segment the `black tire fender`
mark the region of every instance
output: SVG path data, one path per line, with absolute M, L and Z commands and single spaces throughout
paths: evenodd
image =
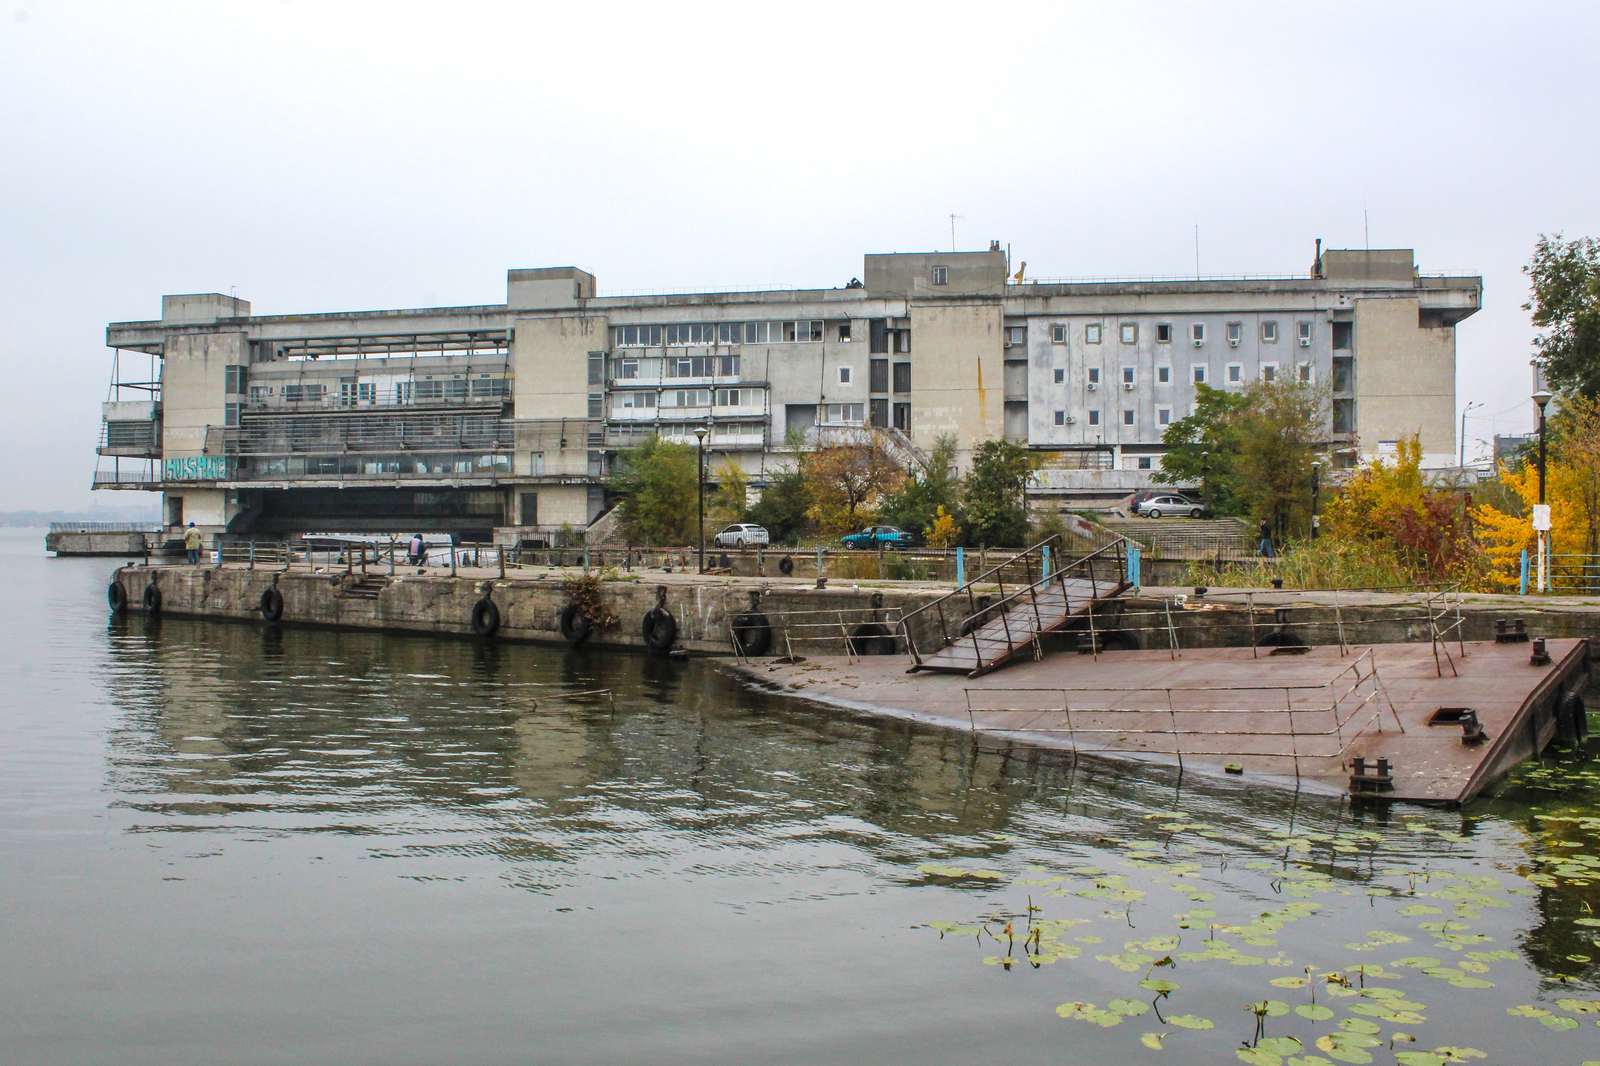
M 480 637 L 491 637 L 498 631 L 501 623 L 499 608 L 489 597 L 485 596 L 474 604 L 471 613 L 471 627 L 474 634 Z
M 159 614 L 162 606 L 162 594 L 159 588 L 152 582 L 146 586 L 142 599 L 144 609 L 151 614 Z
M 851 632 L 849 640 L 852 649 L 856 655 L 884 655 L 893 654 L 895 650 L 895 641 L 888 626 L 881 622 L 873 621 L 859 624 Z
M 780 560 L 778 564 L 778 568 L 781 574 L 788 576 L 792 575 L 794 568 L 794 562 L 791 556 L 785 555 Z
M 675 617 L 664 606 L 655 606 L 643 616 L 641 628 L 642 636 L 647 646 L 653 651 L 665 652 L 671 649 L 676 640 L 678 627 Z
M 1585 703 L 1579 690 L 1573 689 L 1565 693 L 1559 701 L 1557 711 L 1558 722 L 1562 723 L 1562 729 L 1576 741 L 1581 741 L 1587 736 L 1587 712 Z
M 588 639 L 592 630 L 591 621 L 578 603 L 569 603 L 562 611 L 558 620 L 558 627 L 565 640 L 574 645 L 581 644 Z
M 280 590 L 274 585 L 264 590 L 259 601 L 259 610 L 263 619 L 269 622 L 277 622 L 282 619 L 284 608 L 284 599 Z
M 736 650 L 747 657 L 760 657 L 766 655 L 771 647 L 774 636 L 770 621 L 765 614 L 758 612 L 748 612 L 736 616 L 733 621 L 732 629 Z
M 115 576 L 107 588 L 107 599 L 110 610 L 114 614 L 122 614 L 126 610 L 128 599 L 126 591 L 119 579 Z

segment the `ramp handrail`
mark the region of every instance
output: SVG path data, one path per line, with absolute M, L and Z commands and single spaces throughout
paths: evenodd
M 922 658 L 912 635 L 911 622 L 925 612 L 932 610 L 937 614 L 944 646 L 955 644 L 949 633 L 944 604 L 965 595 L 968 609 L 961 619 L 962 623 L 982 613 L 993 619 L 997 613 L 1005 632 L 1005 642 L 1008 648 L 1016 646 L 1007 616 L 1012 603 L 1026 597 L 1038 623 L 1037 591 L 1053 581 L 1064 582 L 1070 577 L 1088 578 L 1091 589 L 1091 601 L 1099 599 L 1100 581 L 1095 572 L 1095 563 L 1104 557 L 1116 559 L 1118 589 L 1125 585 L 1127 572 L 1127 539 L 1121 537 L 1098 549 L 1070 560 L 1057 563 L 1045 571 L 1045 550 L 1053 546 L 1058 553 L 1063 539 L 1058 533 L 1005 560 L 947 594 L 902 616 L 899 628 L 914 663 L 921 666 Z M 1023 565 L 1026 584 L 1007 595 L 1002 571 L 1020 561 Z M 997 586 L 998 600 L 981 608 L 977 606 L 974 588 L 991 581 Z M 984 658 L 977 633 L 978 625 L 973 625 L 968 633 L 958 634 L 956 639 L 971 638 L 977 662 L 981 664 Z M 1034 577 L 1033 559 L 1039 559 L 1039 577 Z M 1029 639 L 1035 639 L 1036 628 L 1025 635 Z

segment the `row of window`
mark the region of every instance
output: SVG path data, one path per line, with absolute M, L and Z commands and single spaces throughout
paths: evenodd
M 1140 323 L 1128 322 L 1119 324 L 1119 341 L 1125 345 L 1135 345 L 1139 342 Z M 1277 343 L 1279 339 L 1279 322 L 1271 319 L 1261 321 L 1259 325 L 1260 340 L 1264 343 Z M 1087 323 L 1084 328 L 1084 343 L 1097 345 L 1103 342 L 1104 326 L 1100 323 Z M 1225 330 L 1226 340 L 1232 346 L 1238 346 L 1242 342 L 1243 324 L 1240 320 L 1226 323 Z M 1302 347 L 1310 347 L 1314 324 L 1309 320 L 1301 320 L 1297 322 L 1297 339 Z M 1026 326 L 1008 326 L 1006 339 L 1009 346 L 1019 346 L 1026 343 Z M 1054 323 L 1051 328 L 1051 343 L 1068 344 L 1070 328 L 1066 323 Z M 1190 341 L 1197 346 L 1203 345 L 1207 338 L 1206 323 L 1196 322 L 1190 325 Z M 1170 344 L 1173 338 L 1173 323 L 1162 322 L 1155 325 L 1157 343 Z
M 741 371 L 741 357 L 736 355 L 676 357 L 662 360 L 662 374 L 667 377 L 737 377 Z M 641 362 L 637 359 L 622 359 L 617 362 L 617 380 L 638 379 L 641 375 Z
M 1173 412 L 1171 407 L 1163 406 L 1156 409 L 1157 425 L 1168 426 L 1173 422 Z M 1058 409 L 1053 412 L 1054 425 L 1062 426 L 1071 424 L 1076 420 L 1064 410 Z M 1136 410 L 1129 408 L 1123 408 L 1121 413 L 1122 425 L 1126 427 L 1133 427 L 1136 423 Z M 1096 408 L 1086 411 L 1087 423 L 1091 428 L 1101 426 L 1101 410 Z
M 1309 363 L 1299 363 L 1294 366 L 1297 381 L 1304 384 L 1314 383 L 1314 366 Z M 1226 383 L 1239 384 L 1243 382 L 1243 363 L 1229 363 L 1226 367 Z M 1271 382 L 1278 380 L 1278 363 L 1264 362 L 1260 364 L 1259 375 L 1262 381 Z M 1192 384 L 1208 384 L 1208 367 L 1202 363 L 1190 366 Z M 1122 367 L 1121 380 L 1125 388 L 1137 387 L 1137 372 L 1135 367 Z M 1159 366 L 1155 368 L 1157 385 L 1167 385 L 1171 383 L 1171 366 Z M 1097 387 L 1101 382 L 1101 370 L 1097 367 L 1088 367 L 1086 371 L 1086 384 L 1091 387 Z M 1053 371 L 1053 383 L 1064 384 L 1066 380 L 1066 368 L 1056 367 Z
M 826 323 L 822 320 L 784 320 L 707 323 L 678 323 L 659 325 L 634 325 L 617 327 L 613 330 L 615 347 L 695 346 L 699 345 L 821 342 L 825 337 Z M 847 320 L 835 323 L 836 339 L 847 342 L 851 340 L 851 322 Z
M 375 404 L 381 402 L 404 404 L 427 400 L 504 397 L 510 393 L 510 382 L 506 378 L 485 376 L 476 378 L 454 377 L 447 379 L 425 379 L 383 382 L 351 380 L 338 382 L 337 401 L 343 405 Z M 318 403 L 332 395 L 332 389 L 324 383 L 286 383 L 281 386 L 281 399 L 287 403 Z M 275 392 L 272 385 L 253 385 L 249 387 L 250 402 L 259 404 L 267 402 Z
M 737 407 L 747 403 L 755 404 L 760 402 L 758 389 L 720 388 L 716 389 L 689 389 L 667 390 L 659 393 L 644 391 L 618 393 L 615 400 L 615 408 L 620 410 L 682 407 L 729 406 Z

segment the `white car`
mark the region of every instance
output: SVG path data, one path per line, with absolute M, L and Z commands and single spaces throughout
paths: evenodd
M 768 530 L 759 525 L 739 523 L 731 525 L 715 535 L 713 542 L 715 546 L 726 548 L 741 548 L 749 546 L 767 546 L 769 542 Z

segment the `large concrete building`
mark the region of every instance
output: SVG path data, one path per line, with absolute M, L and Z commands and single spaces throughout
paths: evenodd
M 105 409 L 95 486 L 163 491 L 165 521 L 245 536 L 321 530 L 434 531 L 535 542 L 584 527 L 608 507 L 607 476 L 615 452 L 653 433 L 691 443 L 704 430 L 713 469 L 725 459 L 739 463 L 757 488 L 805 447 L 877 433 L 893 453 L 912 464 L 942 434 L 955 434 L 965 458 L 979 441 L 1004 436 L 1040 453 L 1035 498 L 1092 503 L 1146 487 L 1160 467 L 1163 431 L 1192 408 L 1198 383 L 1238 390 L 1257 380 L 1287 378 L 1328 389 L 1328 439 L 1338 460 L 1350 466 L 1418 432 L 1428 463 L 1451 465 L 1455 448 L 1455 325 L 1480 307 L 1481 277 L 1420 275 L 1410 250 L 1326 251 L 1305 276 L 1051 282 L 1011 277 L 1006 255 L 994 244 L 988 251 L 866 255 L 862 276 L 839 288 L 617 297 L 598 296 L 594 276 L 573 267 L 509 270 L 504 304 L 254 317 L 247 301 L 215 294 L 164 296 L 160 320 L 110 324 L 114 389 Z

